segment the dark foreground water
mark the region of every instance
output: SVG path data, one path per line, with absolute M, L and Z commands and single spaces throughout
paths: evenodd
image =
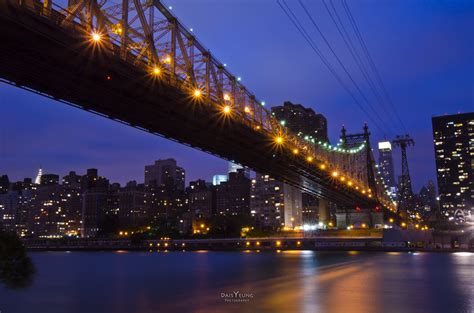
M 0 313 L 33 312 L 67 312 L 71 313 L 118 312 L 128 313 L 141 312 L 330 312 L 370 313 L 393 312 L 399 313 L 422 312 L 474 312 L 474 253 L 375 253 L 298 251 L 249 253 L 241 252 L 120 252 L 42 252 L 30 253 L 37 268 L 33 283 L 29 288 L 13 290 L 0 285 Z M 235 291 L 243 298 L 231 298 Z

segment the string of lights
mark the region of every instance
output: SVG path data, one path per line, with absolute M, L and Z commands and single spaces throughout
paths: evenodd
M 60 9 L 54 14 L 55 22 L 65 26 L 77 21 L 72 30 L 81 34 L 93 53 L 111 54 L 121 58 L 142 70 L 144 75 L 150 79 L 150 83 L 169 84 L 178 88 L 189 97 L 189 101 L 197 105 L 211 105 L 226 119 L 239 119 L 256 131 L 264 134 L 276 152 L 292 155 L 295 159 L 330 179 L 343 188 L 367 198 L 374 198 L 374 192 L 356 175 L 351 167 L 353 155 L 366 149 L 366 145 L 348 150 L 322 143 L 308 144 L 308 140 L 303 139 L 292 133 L 263 108 L 264 103 L 258 100 L 218 61 L 185 29 L 179 25 L 176 18 L 164 8 L 159 8 L 171 17 L 158 23 L 162 26 L 172 22 L 176 33 L 172 34 L 176 40 L 150 43 L 141 41 L 150 37 L 149 31 L 155 25 L 153 20 L 151 26 L 139 16 L 144 16 L 144 11 L 139 2 L 134 3 L 138 17 L 133 20 L 142 27 L 132 29 L 131 25 L 126 25 L 109 11 L 100 11 L 102 20 L 95 25 L 81 24 L 81 10 Z M 158 36 L 161 40 L 172 28 L 163 27 L 163 32 Z M 135 37 L 123 37 L 127 30 Z M 105 80 L 113 80 L 113 74 L 105 76 Z M 138 33 L 142 29 L 148 36 Z M 190 40 L 186 45 L 183 36 Z M 44 18 L 49 18 L 49 14 L 45 14 Z M 191 45 L 197 51 L 191 51 Z M 151 5 L 147 9 L 154 9 Z M 43 10 L 37 13 L 44 14 Z

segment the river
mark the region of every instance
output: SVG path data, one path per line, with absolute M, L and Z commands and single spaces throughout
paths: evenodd
M 262 252 L 215 252 L 209 251 L 187 252 L 137 252 L 118 251 L 114 252 L 30 252 L 36 271 L 32 285 L 22 289 L 10 289 L 0 285 L 0 313 L 37 312 L 63 312 L 74 313 L 117 312 L 121 313 L 156 312 L 314 312 L 386 313 L 437 312 L 443 313 L 474 312 L 474 253 L 461 252 L 453 253 L 337 252 L 300 251 Z

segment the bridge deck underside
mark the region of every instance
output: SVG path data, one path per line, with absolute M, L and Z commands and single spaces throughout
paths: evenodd
M 327 172 L 322 171 L 294 156 L 289 152 L 272 148 L 272 142 L 268 135 L 257 130 L 250 124 L 242 123 L 241 119 L 222 119 L 219 115 L 220 110 L 214 106 L 206 103 L 197 103 L 175 86 L 151 79 L 144 70 L 120 59 L 116 56 L 105 52 L 92 49 L 84 35 L 58 26 L 43 17 L 15 6 L 8 7 L 0 3 L 0 77 L 23 87 L 29 88 L 75 105 L 83 109 L 97 112 L 115 120 L 119 120 L 132 125 L 191 146 L 229 160 L 233 160 L 262 173 L 266 173 L 277 179 L 298 187 L 305 191 L 344 206 L 351 207 L 357 206 L 374 207 L 376 203 L 347 188 L 342 187 L 331 180 Z

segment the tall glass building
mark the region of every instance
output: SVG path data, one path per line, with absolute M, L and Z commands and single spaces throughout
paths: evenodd
M 463 215 L 470 215 L 474 208 L 474 112 L 469 113 L 432 117 L 433 134 L 440 204 L 441 210 L 451 216 L 458 214 Z
M 379 142 L 378 145 L 379 158 L 378 161 L 379 165 L 378 167 L 381 173 L 381 175 L 389 189 L 395 188 L 396 184 L 394 176 L 394 167 L 392 151 L 391 143 L 388 140 L 383 142 Z

